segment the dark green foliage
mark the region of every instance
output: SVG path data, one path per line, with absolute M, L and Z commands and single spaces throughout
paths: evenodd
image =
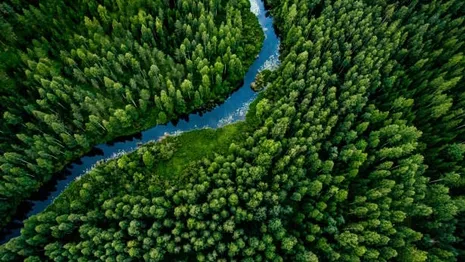
M 27 220 L 21 236 L 0 247 L 0 259 L 11 261 L 25 259 L 32 260 L 179 261 L 192 260 L 211 261 L 456 261 L 464 256 L 465 219 L 464 174 L 464 73 L 465 3 L 459 0 L 438 1 L 292 0 L 269 0 L 282 40 L 281 67 L 265 76 L 269 86 L 252 106 L 244 129 L 236 124 L 223 136 L 210 134 L 213 141 L 209 146 L 194 143 L 193 152 L 187 153 L 185 147 L 170 139 L 146 146 L 135 152 L 101 164 L 80 180 L 74 183 L 44 212 Z M 170 108 L 170 88 L 162 91 L 156 106 L 161 109 Z M 15 165 L 23 163 L 22 155 L 11 153 L 4 156 Z M 201 99 L 207 94 L 205 89 L 198 89 L 193 99 Z M 131 109 L 117 113 L 119 120 L 130 114 Z M 196 132 L 178 140 L 195 139 Z M 203 88 L 209 86 L 207 79 L 200 79 Z M 193 84 L 190 80 L 181 84 L 187 89 Z M 178 164 L 183 157 L 194 162 Z M 243 130 L 240 139 L 233 138 Z M 206 154 L 199 159 L 199 150 Z M 63 130 L 59 124 L 52 129 Z

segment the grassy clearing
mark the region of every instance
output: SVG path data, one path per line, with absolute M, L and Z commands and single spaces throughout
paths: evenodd
M 215 153 L 222 154 L 227 153 L 229 146 L 232 142 L 238 142 L 243 138 L 248 129 L 245 122 L 240 122 L 216 129 L 204 129 L 187 132 L 175 137 L 167 137 L 168 142 L 172 142 L 176 144 L 176 151 L 173 156 L 167 161 L 160 161 L 155 168 L 155 175 L 167 178 L 175 177 L 180 174 L 191 162 L 200 160 L 204 157 L 212 156 Z

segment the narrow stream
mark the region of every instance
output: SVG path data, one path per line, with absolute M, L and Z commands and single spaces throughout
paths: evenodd
M 210 111 L 203 114 L 197 113 L 189 115 L 187 120 L 179 120 L 176 124 L 170 123 L 166 125 L 159 125 L 128 138 L 119 138 L 114 141 L 108 143 L 95 146 L 92 152 L 84 156 L 70 165 L 42 188 L 28 200 L 23 202 L 19 208 L 13 219 L 0 233 L 0 245 L 11 239 L 20 235 L 20 231 L 23 226 L 23 221 L 31 216 L 41 212 L 53 202 L 53 201 L 71 182 L 91 168 L 99 161 L 105 159 L 113 157 L 119 153 L 135 150 L 139 144 L 144 143 L 158 139 L 166 134 L 178 134 L 182 132 L 203 128 L 217 128 L 237 121 L 244 120 L 249 105 L 255 99 L 257 94 L 251 90 L 250 85 L 254 80 L 258 72 L 266 68 L 273 68 L 279 64 L 279 40 L 273 27 L 272 18 L 266 14 L 263 0 L 250 0 L 251 4 L 251 10 L 257 17 L 265 35 L 263 46 L 257 58 L 246 73 L 243 86 L 231 95 L 223 104 L 219 105 Z

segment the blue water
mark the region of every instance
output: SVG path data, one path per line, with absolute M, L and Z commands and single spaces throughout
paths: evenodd
M 95 146 L 91 153 L 81 158 L 70 165 L 53 181 L 42 189 L 29 200 L 25 201 L 19 208 L 12 222 L 1 232 L 0 241 L 1 244 L 6 242 L 12 238 L 19 236 L 24 220 L 35 214 L 42 212 L 71 182 L 91 168 L 99 161 L 112 157 L 121 152 L 128 152 L 136 149 L 140 144 L 159 139 L 167 134 L 176 134 L 182 132 L 189 131 L 201 128 L 217 128 L 237 121 L 244 120 L 249 104 L 255 99 L 257 94 L 250 87 L 251 83 L 253 82 L 257 73 L 262 69 L 276 66 L 278 62 L 279 46 L 279 40 L 274 30 L 271 16 L 267 16 L 263 0 L 250 0 L 251 4 L 251 10 L 257 17 L 265 35 L 263 46 L 257 58 L 248 70 L 244 78 L 244 82 L 243 86 L 231 95 L 225 102 L 206 113 L 201 114 L 197 113 L 189 115 L 187 120 L 179 120 L 176 124 L 170 123 L 166 125 L 159 125 L 138 134 L 130 138 L 119 138 L 112 142 Z

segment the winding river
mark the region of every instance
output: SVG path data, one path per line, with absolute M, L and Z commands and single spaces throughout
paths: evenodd
M 257 94 L 251 90 L 250 86 L 258 72 L 263 69 L 276 67 L 279 63 L 279 40 L 273 27 L 272 18 L 268 16 L 264 6 L 263 0 L 250 0 L 251 4 L 251 10 L 257 17 L 265 35 L 263 46 L 257 58 L 248 70 L 244 78 L 242 87 L 235 92 L 222 104 L 205 113 L 197 113 L 189 115 L 186 120 L 179 120 L 176 124 L 170 123 L 166 125 L 158 125 L 131 137 L 119 138 L 114 141 L 108 143 L 95 146 L 91 152 L 68 166 L 65 170 L 55 176 L 54 179 L 45 185 L 28 200 L 23 202 L 19 208 L 13 219 L 0 233 L 0 245 L 15 237 L 19 236 L 24 220 L 42 211 L 53 202 L 54 199 L 74 180 L 93 167 L 98 161 L 116 156 L 123 152 L 128 152 L 136 149 L 140 144 L 159 139 L 167 134 L 178 134 L 187 131 L 203 128 L 217 128 L 237 121 L 244 120 L 249 105 L 255 99 Z

